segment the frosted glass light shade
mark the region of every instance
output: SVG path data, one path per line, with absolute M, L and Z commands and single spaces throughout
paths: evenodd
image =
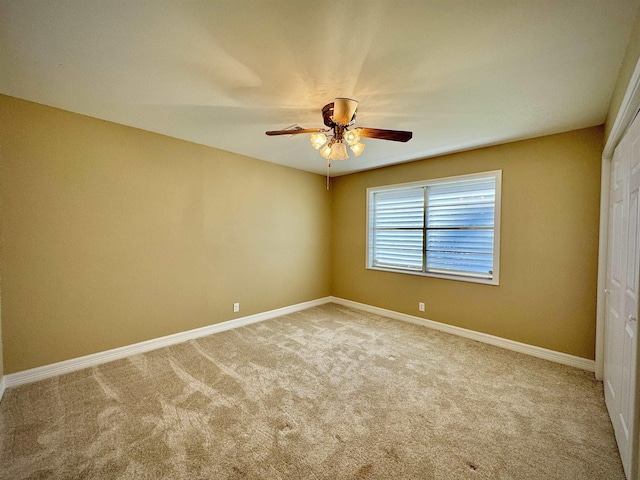
M 335 142 L 331 147 L 330 160 L 346 160 L 348 157 L 346 146 L 341 142 Z
M 327 142 L 327 135 L 323 133 L 312 133 L 310 136 L 310 140 L 313 147 L 314 148 L 318 150 L 323 145 Z
M 365 144 L 359 142 L 351 145 L 350 146 L 350 147 L 354 154 L 354 156 L 358 156 L 361 154 L 365 147 Z
M 327 145 L 320 149 L 320 153 L 322 157 L 326 159 L 330 159 L 331 151 L 331 146 L 329 145 Z
M 358 133 L 354 130 L 349 130 L 344 133 L 343 137 L 346 142 L 351 146 L 358 143 L 360 139 L 360 137 Z

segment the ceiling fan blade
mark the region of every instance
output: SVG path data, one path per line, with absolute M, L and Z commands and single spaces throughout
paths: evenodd
M 412 132 L 408 131 L 391 130 L 371 128 L 359 127 L 355 129 L 361 137 L 371 138 L 387 140 L 402 142 L 408 142 L 412 137 Z
M 358 105 L 358 101 L 352 99 L 346 98 L 337 98 L 334 100 L 333 119 L 334 123 L 345 125 L 349 125 L 354 115 Z
M 328 130 L 318 128 L 314 128 L 312 129 L 294 129 L 286 130 L 270 131 L 264 132 L 269 136 L 298 134 L 309 133 L 324 132 Z

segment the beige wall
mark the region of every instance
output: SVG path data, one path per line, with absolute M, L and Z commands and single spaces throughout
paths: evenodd
M 0 382 L 2 381 L 4 374 L 3 351 L 2 328 L 2 302 L 1 287 L 2 283 L 1 276 L 0 272 Z M 0 246 L 0 258 L 1 256 L 1 244 Z M 1 208 L 1 201 L 0 203 L 0 210 Z
M 603 128 L 593 128 L 415 162 L 336 178 L 329 193 L 322 177 L 217 150 L 27 102 L 0 95 L 0 158 L 2 317 L 5 373 L 10 373 L 330 295 L 357 301 L 588 358 L 594 355 L 599 179 Z M 365 270 L 365 192 L 368 187 L 495 169 L 503 169 L 501 286 L 491 286 Z M 241 302 L 241 313 L 232 314 L 232 302 Z M 419 300 L 426 303 L 424 315 L 416 309 Z
M 322 177 L 273 164 L 0 95 L 0 194 L 2 198 L 2 330 L 4 342 L 4 372 L 10 373 L 330 295 L 329 255 L 330 199 Z M 232 302 L 241 302 L 241 312 L 232 314 Z
M 4 374 L 3 351 L 2 328 L 2 271 L 0 266 L 0 382 L 2 381 Z M 1 266 L 2 250 L 2 223 L 0 220 L 0 264 Z M 2 204 L 2 196 L 0 193 L 0 219 L 1 217 L 1 213 L 3 209 Z M 2 153 L 2 148 L 3 142 L 0 142 L 0 156 Z
M 608 138 L 621 105 L 632 75 L 640 57 L 640 11 L 639 11 L 634 24 L 614 91 L 610 103 L 605 126 L 605 142 Z
M 333 190 L 333 235 L 332 294 L 340 297 L 586 358 L 594 359 L 600 168 L 603 128 L 597 127 L 466 152 L 339 177 L 335 180 Z M 500 286 L 493 286 L 369 270 L 365 269 L 366 217 L 366 188 L 371 187 L 496 169 L 503 170 Z M 418 301 L 426 304 L 426 312 L 418 312 Z

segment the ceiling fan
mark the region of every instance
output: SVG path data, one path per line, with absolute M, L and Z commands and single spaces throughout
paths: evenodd
M 319 151 L 322 156 L 328 160 L 344 160 L 348 158 L 345 141 L 356 157 L 364 150 L 365 145 L 360 142 L 360 138 L 370 138 L 402 142 L 406 142 L 412 138 L 412 132 L 362 127 L 349 128 L 355 123 L 358 101 L 348 98 L 336 98 L 333 102 L 324 106 L 322 110 L 323 122 L 329 128 L 313 128 L 309 129 L 297 128 L 273 131 L 267 131 L 266 135 L 272 136 L 281 135 L 303 134 L 310 133 L 312 146 Z

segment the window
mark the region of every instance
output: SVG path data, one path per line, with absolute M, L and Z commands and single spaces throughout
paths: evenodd
M 390 186 L 371 188 L 367 190 L 368 231 L 367 238 L 368 247 L 367 268 L 381 270 L 408 273 L 497 285 L 499 281 L 499 237 L 501 174 L 501 170 Z

